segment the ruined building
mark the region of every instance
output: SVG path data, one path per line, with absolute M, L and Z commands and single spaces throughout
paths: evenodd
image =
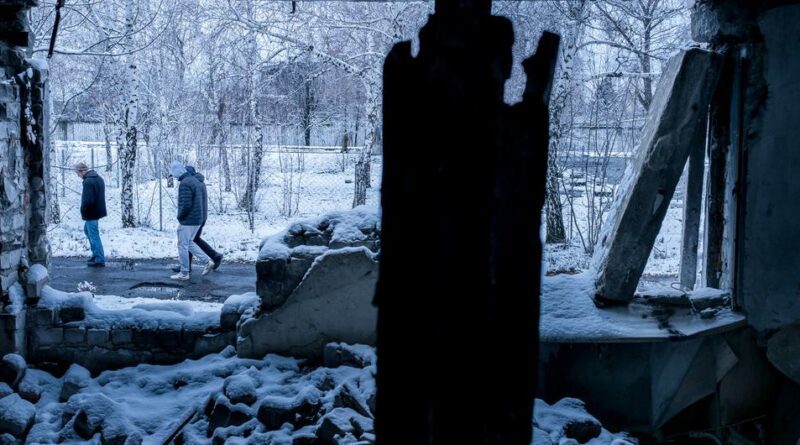
M 317 248 L 336 245 L 324 221 L 288 229 L 277 249 L 266 248 L 255 271 L 262 311 L 254 314 L 250 301 L 230 306 L 211 330 L 205 319 L 146 329 L 107 319 L 102 325 L 77 327 L 69 323 L 86 317 L 79 304 L 56 307 L 40 304 L 47 279 L 46 203 L 47 65 L 30 57 L 25 12 L 36 0 L 0 0 L 0 322 L 0 355 L 18 351 L 35 365 L 82 363 L 93 372 L 141 363 L 172 363 L 218 351 L 239 342 L 239 354 L 256 357 L 272 351 L 314 357 L 327 341 L 353 334 L 322 316 L 317 321 L 331 337 L 281 336 L 284 324 L 267 318 L 271 310 L 294 323 L 297 310 L 284 305 L 295 295 L 323 295 L 326 283 L 298 284 L 313 263 L 348 268 L 350 275 L 326 271 L 334 278 L 368 277 L 328 300 L 306 306 L 320 312 L 356 292 L 361 298 L 378 282 L 377 316 L 366 297 L 358 300 L 362 323 L 350 341 L 377 342 L 380 352 L 377 407 L 384 410 L 376 425 L 376 432 L 409 432 L 422 443 L 447 443 L 438 433 L 462 430 L 465 419 L 480 425 L 487 443 L 518 443 L 531 434 L 530 415 L 534 392 L 549 402 L 565 396 L 578 397 L 609 426 L 663 438 L 688 431 L 712 431 L 734 443 L 795 444 L 800 436 L 800 266 L 797 197 L 800 193 L 798 134 L 800 127 L 800 2 L 773 0 L 696 0 L 692 7 L 692 34 L 701 47 L 684 50 L 670 61 L 652 107 L 636 163 L 600 241 L 594 270 L 578 275 L 539 278 L 540 244 L 535 236 L 542 199 L 546 135 L 546 107 L 558 37 L 547 34 L 526 67 L 529 83 L 523 103 L 511 108 L 502 103 L 502 87 L 510 69 L 510 24 L 489 14 L 491 1 L 437 2 L 437 12 L 422 32 L 420 56 L 411 56 L 409 43 L 401 43 L 389 54 L 386 67 L 384 212 L 381 229 L 369 227 L 358 251 L 319 260 Z M 686 161 L 689 167 L 681 290 L 636 294 L 636 285 Z M 459 365 L 491 403 L 464 416 L 453 405 L 470 402 L 450 375 L 439 371 Z M 413 165 L 400 148 L 411 143 L 406 127 L 417 124 L 436 136 L 427 145 L 432 157 Z M 453 140 L 466 147 L 491 147 L 488 159 L 452 156 L 446 148 Z M 418 240 L 426 240 L 435 262 L 417 264 Z M 409 380 L 422 385 L 412 401 L 399 387 Z M 427 221 L 416 220 L 409 210 L 422 206 Z M 701 221 L 705 224 L 702 255 L 697 256 Z M 420 277 L 437 282 L 428 290 L 412 279 Z M 464 90 L 446 90 L 444 80 L 456 81 Z M 508 366 L 489 369 L 487 356 Z M 473 173 L 486 165 L 493 166 L 484 178 Z M 703 282 L 693 283 L 699 266 Z M 542 288 L 540 317 L 537 291 Z

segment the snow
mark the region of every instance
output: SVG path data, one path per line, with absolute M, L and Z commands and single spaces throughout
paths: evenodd
M 42 71 L 45 71 L 49 69 L 49 65 L 46 58 L 36 57 L 26 59 L 26 62 L 34 69 Z
M 6 305 L 4 309 L 5 312 L 13 314 L 17 314 L 23 309 L 25 300 L 25 295 L 23 289 L 19 283 L 14 283 L 9 289 L 8 295 L 10 300 L 10 304 Z
M 0 399 L 0 426 L 19 436 L 23 433 L 25 429 L 36 413 L 35 408 L 31 403 L 23 399 L 17 394 L 12 394 Z
M 113 295 L 104 295 L 94 294 L 93 301 L 97 308 L 108 311 L 127 309 L 141 305 L 151 308 L 155 305 L 160 305 L 165 303 L 164 299 L 141 297 L 125 297 Z M 195 300 L 181 300 L 180 305 L 189 305 L 194 313 L 215 312 L 219 312 L 223 306 L 221 303 Z M 170 310 L 165 305 L 164 310 Z M 167 302 L 172 303 L 173 301 L 167 299 Z
M 85 413 L 85 423 L 94 435 L 91 443 L 99 439 L 100 431 L 105 438 L 117 435 L 139 436 L 146 443 L 161 443 L 184 419 L 193 418 L 183 431 L 189 443 L 200 445 L 211 444 L 212 440 L 232 444 L 259 443 L 290 443 L 303 437 L 310 437 L 321 423 L 326 421 L 340 426 L 352 436 L 354 422 L 368 432 L 360 437 L 374 438 L 372 419 L 338 404 L 337 395 L 346 389 L 364 408 L 368 406 L 367 400 L 375 396 L 375 367 L 355 368 L 347 366 L 305 368 L 303 361 L 271 354 L 260 360 L 238 358 L 231 347 L 223 352 L 169 366 L 144 365 L 105 372 L 93 379 L 83 374 L 76 393 L 65 402 L 59 402 L 58 398 L 66 377 L 57 379 L 41 371 L 35 375 L 42 388 L 42 397 L 36 405 L 37 413 L 35 422 L 26 443 L 57 443 L 60 437 L 70 443 L 85 441 L 77 435 L 74 428 L 76 413 Z M 537 429 L 533 445 L 556 443 L 564 439 L 566 426 L 572 422 L 588 421 L 600 423 L 586 411 L 583 403 L 575 399 L 565 399 L 551 405 L 537 399 L 533 422 Z M 289 422 L 272 432 L 254 418 L 261 404 L 276 407 L 296 407 L 301 402 L 318 405 L 322 415 L 311 425 L 295 429 Z M 237 427 L 218 428 L 212 438 L 207 436 L 209 418 L 202 413 L 210 399 L 242 414 L 249 420 Z M 603 429 L 599 437 L 587 442 L 591 445 L 623 445 L 635 443 L 624 434 L 613 434 Z M 257 402 L 249 406 L 243 403 L 232 404 L 229 397 L 256 395 Z M 364 345 L 345 345 L 351 348 L 374 356 L 374 349 Z
M 544 277 L 542 283 L 540 333 L 540 339 L 544 342 L 593 342 L 633 340 L 644 341 L 670 338 L 670 333 L 660 326 L 660 321 L 650 315 L 652 308 L 634 303 L 624 306 L 600 309 L 595 306 L 592 299 L 595 291 L 593 272 L 587 271 L 573 275 L 564 274 Z M 689 308 L 678 308 L 670 320 L 672 327 L 686 335 L 692 335 L 712 330 L 731 328 L 743 324 L 745 320 L 743 315 L 735 313 L 730 308 L 722 309 L 713 319 L 703 319 Z
M 46 267 L 41 264 L 33 264 L 29 269 L 27 273 L 28 277 L 28 280 L 32 282 L 36 282 L 47 279 L 49 275 Z
M 185 317 L 190 317 L 195 313 L 191 304 L 184 302 L 162 302 L 160 303 L 151 303 L 137 304 L 132 306 L 132 309 L 138 309 L 146 311 L 160 311 L 173 312 L 181 315 Z
M 364 232 L 380 230 L 380 211 L 378 207 L 359 206 L 349 210 L 332 212 L 313 218 L 296 221 L 284 230 L 265 238 L 260 245 L 259 260 L 289 259 L 293 251 L 285 243 L 286 238 L 292 234 L 308 228 L 312 230 L 322 230 L 321 227 L 330 232 L 330 246 L 346 246 L 365 241 L 369 238 Z M 298 246 L 298 253 L 325 254 L 329 249 L 325 246 Z
M 75 324 L 99 328 L 122 328 L 179 329 L 183 327 L 199 330 L 214 326 L 219 326 L 219 312 L 194 312 L 195 303 L 172 302 L 152 303 L 144 303 L 130 309 L 110 310 L 102 309 L 96 304 L 92 295 L 87 292 L 71 293 L 60 291 L 45 285 L 39 305 L 57 310 L 66 307 L 83 307 L 86 312 L 86 319 Z
M 256 381 L 248 375 L 234 375 L 225 380 L 223 389 L 226 396 L 233 401 L 246 399 L 247 397 L 251 396 L 255 397 L 256 393 Z
M 11 365 L 14 369 L 18 369 L 22 370 L 26 369 L 27 365 L 25 359 L 21 355 L 14 353 L 10 353 L 3 356 L 3 361 Z
M 293 189 L 300 194 L 297 212 L 289 217 L 282 213 L 285 180 L 289 174 L 278 171 L 280 152 L 266 152 L 264 159 L 264 178 L 260 189 L 254 231 L 250 231 L 247 214 L 237 206 L 237 192 L 225 192 L 221 190 L 221 180 L 217 171 L 200 171 L 205 175 L 209 198 L 209 220 L 202 237 L 225 256 L 225 261 L 244 262 L 256 262 L 262 240 L 270 235 L 281 231 L 295 222 L 312 218 L 324 213 L 342 211 L 352 207 L 354 185 L 346 182 L 353 179 L 352 167 L 358 153 L 348 154 L 346 171 L 342 172 L 338 164 L 343 162 L 341 153 L 304 153 L 304 172 L 295 172 Z M 159 230 L 159 182 L 151 179 L 134 185 L 134 209 L 137 216 L 138 228 L 121 228 L 120 190 L 116 185 L 115 175 L 98 168 L 98 173 L 105 178 L 108 216 L 100 221 L 100 229 L 106 255 L 109 260 L 118 259 L 177 258 L 175 243 L 177 188 L 166 188 L 166 181 L 162 181 L 162 200 L 163 230 Z M 81 183 L 75 174 L 65 174 L 66 196 L 59 196 L 62 222 L 48 227 L 48 237 L 54 256 L 69 257 L 90 254 L 79 212 Z M 91 149 L 95 151 L 95 160 L 105 155 L 102 144 L 80 141 L 56 142 L 56 149 L 67 154 L 67 169 L 76 161 L 89 162 Z M 368 205 L 378 205 L 382 164 L 381 157 L 373 157 L 373 185 L 368 191 Z
M 258 259 L 262 261 L 269 260 L 288 260 L 291 254 L 291 250 L 283 241 L 283 236 L 285 232 L 279 233 L 281 234 L 271 236 L 265 239 L 260 246 L 259 250 Z
M 716 288 L 702 287 L 689 292 L 689 296 L 691 300 L 700 299 L 722 299 L 730 297 L 730 292 L 725 290 L 721 290 Z
M 0 399 L 1 399 L 13 393 L 13 391 L 9 386 L 8 384 L 4 382 L 0 382 Z
M 582 401 L 572 398 L 564 398 L 551 406 L 539 399 L 535 400 L 534 421 L 534 427 L 540 431 L 535 432 L 532 445 L 546 445 L 563 443 L 565 430 L 568 424 L 575 422 L 583 422 L 595 424 L 600 426 L 600 422 L 586 411 L 585 405 Z M 638 443 L 626 433 L 613 434 L 601 427 L 600 435 L 584 443 L 591 445 L 611 444 L 616 445 L 630 445 Z
M 231 312 L 238 313 L 243 313 L 245 310 L 256 307 L 260 302 L 260 297 L 254 292 L 249 292 L 244 294 L 231 296 L 226 299 L 222 307 L 222 312 L 227 313 Z

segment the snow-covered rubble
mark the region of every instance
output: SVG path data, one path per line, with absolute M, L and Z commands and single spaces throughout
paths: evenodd
M 143 327 L 165 329 L 174 329 L 189 328 L 202 329 L 219 325 L 219 312 L 195 312 L 192 304 L 181 302 L 165 302 L 146 304 L 139 304 L 130 309 L 118 310 L 103 310 L 95 303 L 93 295 L 88 292 L 64 292 L 45 285 L 38 307 L 61 311 L 65 309 L 83 309 L 86 318 L 77 321 L 81 324 L 95 328 L 128 328 Z
M 298 221 L 290 225 L 287 229 L 265 238 L 259 246 L 259 261 L 290 258 L 292 253 L 318 255 L 322 254 L 327 248 L 334 249 L 345 247 L 366 246 L 373 250 L 377 250 L 381 228 L 379 207 L 359 206 L 350 210 L 333 212 L 314 218 Z
M 339 343 L 329 345 L 323 367 L 309 367 L 301 360 L 274 355 L 257 360 L 237 358 L 232 347 L 216 354 L 170 366 L 141 365 L 103 373 L 92 379 L 84 368 L 74 365 L 61 379 L 33 368 L 26 371 L 39 388 L 35 402 L 18 387 L 0 399 L 0 419 L 0 436 L 8 433 L 7 439 L 27 437 L 25 443 L 118 443 L 122 444 L 161 443 L 171 437 L 182 444 L 285 444 L 298 443 L 365 444 L 374 442 L 375 354 L 371 347 Z M 552 405 L 536 400 L 534 445 L 585 443 L 592 445 L 623 445 L 637 443 L 624 434 L 613 434 L 603 429 L 598 420 L 588 414 L 580 400 L 564 399 Z

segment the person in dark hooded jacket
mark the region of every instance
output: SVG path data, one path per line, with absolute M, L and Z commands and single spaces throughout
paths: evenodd
M 104 249 L 100 238 L 99 225 L 99 219 L 103 218 L 107 216 L 105 197 L 105 187 L 103 179 L 97 174 L 95 170 L 91 170 L 85 163 L 82 162 L 75 165 L 74 168 L 76 174 L 83 179 L 80 211 L 84 224 L 84 232 L 89 242 L 92 256 L 86 264 L 90 267 L 105 267 L 105 262 Z
M 190 174 L 182 163 L 175 160 L 169 167 L 170 174 L 179 180 L 177 218 L 179 225 L 177 232 L 180 267 L 180 271 L 170 278 L 184 281 L 190 279 L 190 271 L 189 252 L 199 258 L 208 260 L 204 274 L 213 269 L 214 263 L 194 242 L 195 237 L 204 221 L 203 213 L 204 209 L 203 198 L 203 192 L 201 184 L 195 176 Z
M 207 221 L 208 213 L 208 197 L 207 188 L 204 181 L 205 177 L 192 166 L 186 165 L 185 167 L 187 172 L 195 177 L 200 183 L 202 194 L 203 213 L 202 222 L 194 239 L 194 243 L 210 258 L 213 260 L 213 267 L 207 271 L 204 270 L 204 275 L 218 269 L 223 258 L 223 254 L 219 253 L 204 240 L 201 238 L 204 227 Z M 173 272 L 180 272 L 180 265 L 173 267 Z M 192 255 L 190 251 L 189 260 L 190 264 L 189 267 L 191 271 Z

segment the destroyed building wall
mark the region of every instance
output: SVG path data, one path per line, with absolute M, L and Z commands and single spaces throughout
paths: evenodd
M 29 332 L 27 361 L 37 364 L 48 364 L 57 368 L 66 369 L 71 363 L 76 363 L 95 373 L 110 369 L 116 369 L 145 363 L 162 365 L 179 363 L 189 358 L 199 358 L 222 350 L 236 341 L 236 330 L 216 325 L 206 325 L 200 322 L 190 323 L 166 323 L 151 319 L 145 321 L 132 319 L 126 324 L 103 323 L 87 318 L 84 307 L 72 306 L 57 308 L 39 305 L 27 311 L 27 324 Z
M 46 204 L 44 180 L 47 162 L 45 121 L 46 117 L 47 67 L 45 62 L 27 57 L 30 43 L 26 11 L 36 4 L 36 0 L 1 0 L 0 5 L 0 76 L 0 354 L 24 348 L 24 315 L 23 300 L 37 297 L 26 293 L 30 289 L 36 290 L 38 286 L 27 287 L 29 267 L 34 264 L 47 264 L 49 255 L 46 233 Z
M 775 330 L 800 321 L 800 259 L 796 251 L 800 241 L 800 209 L 796 203 L 800 188 L 797 170 L 800 166 L 800 151 L 796 146 L 799 134 L 797 105 L 800 101 L 800 30 L 796 25 L 800 20 L 800 3 L 793 1 L 700 0 L 696 3 L 692 20 L 693 37 L 730 56 L 734 60 L 728 68 L 733 71 L 733 84 L 730 89 L 730 129 L 727 147 L 727 174 L 725 223 L 727 227 L 723 277 L 723 284 L 735 290 L 736 303 L 747 315 L 749 323 L 759 331 Z
M 742 235 L 739 267 L 740 300 L 751 324 L 760 330 L 778 328 L 800 321 L 800 257 L 796 250 L 800 244 L 800 208 L 797 200 L 800 195 L 800 150 L 796 145 L 800 136 L 798 106 L 800 102 L 800 27 L 800 4 L 767 10 L 757 21 L 763 38 L 763 50 L 752 56 L 763 57 L 762 68 L 766 90 L 763 104 L 752 105 L 764 107 L 758 118 L 745 122 L 745 162 L 744 195 L 746 210 L 740 222 Z

